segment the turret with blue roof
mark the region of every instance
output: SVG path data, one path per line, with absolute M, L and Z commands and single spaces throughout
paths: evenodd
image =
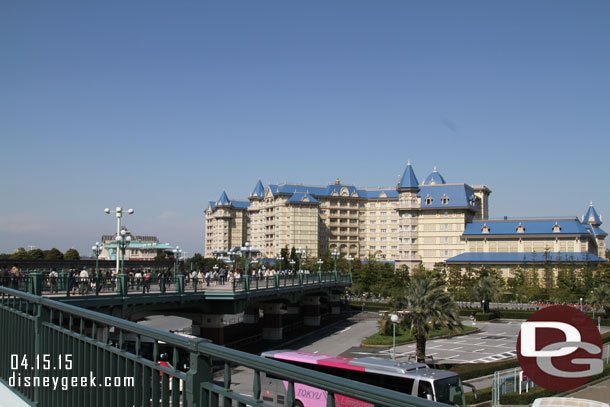
M 445 180 L 442 176 L 438 171 L 436 165 L 432 171 L 425 180 L 423 184 L 425 185 L 446 184 Z
M 598 214 L 595 209 L 593 205 L 593 202 L 590 202 L 590 205 L 586 213 L 583 217 L 583 218 L 582 222 L 588 224 L 592 225 L 593 227 L 597 227 L 601 225 L 602 223 L 601 217 Z
M 401 192 L 402 191 L 419 191 L 419 183 L 416 177 L 410 161 L 409 160 L 406 168 L 402 176 L 399 184 L 397 187 L 397 191 Z
M 260 199 L 264 198 L 265 193 L 265 189 L 260 179 L 259 179 L 254 189 L 250 195 L 251 200 L 252 199 Z
M 228 206 L 230 205 L 230 201 L 225 191 L 223 191 L 220 197 L 216 202 L 216 205 L 219 206 Z

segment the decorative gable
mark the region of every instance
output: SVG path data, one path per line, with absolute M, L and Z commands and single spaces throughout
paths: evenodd
M 519 233 L 523 233 L 525 232 L 525 228 L 524 227 L 520 222 L 516 229 L 516 232 Z
M 561 228 L 559 224 L 556 221 L 553 227 L 553 233 L 559 233 L 561 232 Z
M 484 224 L 481 229 L 481 233 L 487 234 L 490 233 L 490 229 L 487 224 Z

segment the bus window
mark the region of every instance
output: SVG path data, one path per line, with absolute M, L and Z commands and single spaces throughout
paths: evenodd
M 409 378 L 386 375 L 387 376 L 382 376 L 383 380 L 382 379 L 381 387 L 407 394 L 411 395 L 414 381 L 414 379 Z
M 458 405 L 462 405 L 462 388 L 460 380 L 458 376 L 454 376 L 452 377 L 448 377 L 443 379 L 435 380 L 434 385 L 436 392 L 436 401 L 447 404 Z
M 430 400 L 434 400 L 432 386 L 429 382 L 421 380 L 419 382 L 418 393 L 418 397 Z

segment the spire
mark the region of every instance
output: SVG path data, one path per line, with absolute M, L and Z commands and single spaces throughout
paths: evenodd
M 436 166 L 434 166 L 432 173 L 430 173 L 423 183 L 423 185 L 430 185 L 443 184 L 447 184 L 442 176 L 438 171 Z
M 254 189 L 250 195 L 250 197 L 255 198 L 263 198 L 265 193 L 265 190 L 260 179 L 259 179 Z
M 583 217 L 583 223 L 590 224 L 595 227 L 601 226 L 602 222 L 600 217 L 596 211 L 593 205 L 593 202 L 590 202 L 590 205 L 587 211 Z
M 225 191 L 224 190 L 217 202 L 217 205 L 220 206 L 226 206 L 230 205 L 230 201 Z
M 419 183 L 412 168 L 410 160 L 409 160 L 406 168 L 401 178 L 401 180 L 397 188 L 398 191 L 405 190 L 412 190 L 419 191 Z

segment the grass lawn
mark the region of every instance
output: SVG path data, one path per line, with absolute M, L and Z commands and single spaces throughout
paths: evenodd
M 392 346 L 394 337 L 382 335 L 380 331 L 366 339 L 363 343 L 365 345 L 383 345 Z M 429 339 L 440 336 L 446 336 L 452 334 L 460 334 L 466 332 L 477 330 L 477 328 L 472 326 L 464 326 L 453 332 L 444 327 L 440 329 L 431 331 L 429 334 Z M 398 345 L 413 341 L 415 340 L 414 336 L 407 330 L 403 331 L 398 325 L 396 328 L 396 344 Z

